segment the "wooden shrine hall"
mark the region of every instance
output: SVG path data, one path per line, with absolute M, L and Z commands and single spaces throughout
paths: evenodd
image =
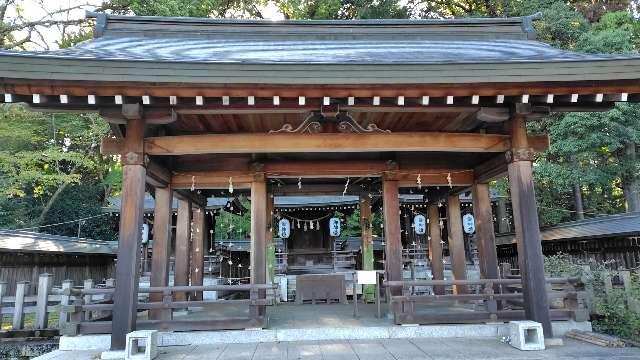
M 138 328 L 186 330 L 261 327 L 266 326 L 267 250 L 272 240 L 271 195 L 361 195 L 363 247 L 369 246 L 371 235 L 367 198 L 381 198 L 385 246 L 384 281 L 395 323 L 481 322 L 527 318 L 542 323 L 546 336 L 551 336 L 551 319 L 569 319 L 567 311 L 549 307 L 544 272 L 532 171 L 535 152 L 547 148 L 547 137 L 528 135 L 526 124 L 554 112 L 607 111 L 618 101 L 640 101 L 640 58 L 633 55 L 618 56 L 571 53 L 536 41 L 532 17 L 426 20 L 286 21 L 223 20 L 192 18 L 137 17 L 88 14 L 95 19 L 95 38 L 67 49 L 48 51 L 0 51 L 0 79 L 4 103 L 26 103 L 36 112 L 99 112 L 112 126 L 113 136 L 103 139 L 102 153 L 119 155 L 123 166 L 122 205 L 112 321 L 101 323 L 79 322 L 80 332 L 112 332 L 112 349 L 124 349 L 126 333 Z M 172 311 L 201 303 L 204 220 L 202 210 L 208 196 L 219 196 L 220 192 L 249 194 L 251 219 L 251 284 L 233 288 L 249 292 L 249 318 L 191 322 L 171 318 Z M 413 310 L 422 299 L 406 291 L 415 284 L 403 279 L 399 193 L 422 192 L 428 209 L 432 279 L 418 284 L 433 286 L 433 292 L 459 301 L 482 300 L 486 310 L 426 318 Z M 499 279 L 488 181 L 509 173 L 520 276 L 516 279 Z M 153 191 L 156 203 L 151 288 L 138 288 L 138 265 L 145 187 Z M 481 280 L 465 280 L 459 193 L 472 191 Z M 176 233 L 176 271 L 181 274 L 173 288 L 167 282 L 172 197 L 179 199 Z M 453 269 L 453 280 L 443 280 L 439 249 L 447 241 Z M 512 311 L 495 303 L 520 296 L 524 308 Z M 499 285 L 521 283 L 521 294 L 499 294 Z M 448 239 L 441 239 L 439 208 L 446 208 Z M 138 310 L 150 309 L 150 320 L 137 320 Z M 150 293 L 150 303 L 138 303 L 138 292 Z M 474 286 L 483 287 L 480 292 L 470 293 Z M 88 311 L 93 304 L 77 307 Z

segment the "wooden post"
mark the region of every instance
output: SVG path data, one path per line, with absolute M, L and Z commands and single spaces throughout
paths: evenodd
M 510 153 L 511 161 L 508 166 L 515 229 L 519 264 L 522 281 L 525 313 L 526 318 L 541 323 L 543 327 L 545 337 L 553 337 L 552 333 L 543 262 L 543 257 L 532 172 L 531 150 L 528 148 L 524 115 L 516 115 L 512 124 L 512 145 L 513 149 Z
M 189 286 L 189 249 L 191 234 L 191 222 L 192 206 L 191 201 L 180 199 L 178 201 L 178 211 L 176 225 L 175 258 L 174 283 L 175 286 Z M 183 292 L 175 292 L 174 295 L 175 301 L 185 301 L 187 298 L 187 294 Z
M 92 279 L 85 279 L 83 283 L 83 290 L 90 290 L 94 287 L 94 283 Z M 87 305 L 93 304 L 92 303 L 93 296 L 90 294 L 85 294 L 87 295 L 84 295 L 84 304 Z M 90 311 L 86 311 L 84 315 L 84 320 L 86 321 L 90 321 L 92 320 L 94 316 L 93 317 L 94 312 Z
M 21 281 L 16 283 L 16 291 L 15 296 L 13 317 L 12 326 L 12 330 L 19 330 L 23 329 L 24 325 L 24 300 L 27 289 L 29 285 L 29 281 Z
M 267 198 L 266 208 L 267 220 L 265 238 L 265 245 L 267 254 L 266 257 L 266 262 L 267 284 L 273 284 L 275 274 L 275 270 L 274 266 L 275 262 L 275 254 L 276 250 L 274 241 L 273 240 L 273 220 L 274 198 L 273 193 L 268 193 Z M 275 304 L 276 295 L 274 290 L 273 294 L 274 304 Z
M 152 263 L 150 281 L 150 287 L 166 287 L 169 283 L 169 262 L 171 250 L 172 218 L 172 212 L 173 192 L 171 186 L 155 189 L 155 201 L 152 254 Z M 148 317 L 152 320 L 171 320 L 171 309 L 151 309 Z M 162 293 L 150 293 L 150 302 L 162 302 Z
M 502 197 L 497 199 L 496 215 L 498 227 L 498 233 L 501 234 L 510 232 L 511 228 L 507 214 L 506 199 Z
M 191 286 L 199 286 L 203 285 L 204 256 L 206 231 L 205 216 L 205 209 L 197 206 L 193 211 L 193 224 L 192 233 L 191 256 L 191 264 L 190 268 Z M 203 293 L 200 291 L 192 293 L 193 300 L 201 301 L 203 297 Z
M 464 244 L 464 238 L 461 217 L 459 195 L 452 195 L 447 197 L 447 224 L 449 243 L 449 250 L 452 269 L 452 275 L 454 280 L 466 280 L 466 258 Z M 466 292 L 466 286 L 456 285 L 452 287 L 455 294 L 462 294 Z
M 490 196 L 489 195 L 489 185 L 485 183 L 475 183 L 472 188 L 473 210 L 476 230 L 475 235 L 479 254 L 479 265 L 481 277 L 487 279 L 499 279 L 497 254 L 495 242 L 495 238 Z
M 251 284 L 266 284 L 266 240 L 267 218 L 267 196 L 266 183 L 263 174 L 256 174 L 251 186 L 251 252 L 250 257 L 251 267 L 250 276 Z M 257 318 L 265 316 L 265 306 L 254 306 L 252 315 Z M 258 299 L 264 299 L 266 296 L 266 291 L 262 290 L 258 292 Z
M 361 236 L 362 266 L 362 270 L 370 271 L 374 269 L 373 236 L 371 222 L 371 199 L 368 193 L 362 193 L 360 196 L 360 214 Z M 362 290 L 363 292 L 363 302 L 371 302 L 374 298 L 375 287 L 372 285 L 364 285 Z
M 126 343 L 126 334 L 135 330 L 137 311 L 139 276 L 139 255 L 141 239 L 141 230 L 143 219 L 146 172 L 144 161 L 143 141 L 144 137 L 144 120 L 140 119 L 129 120 L 127 126 L 124 150 L 122 158 L 123 168 L 122 195 L 119 232 L 119 243 L 117 256 L 116 279 L 116 286 L 114 294 L 114 307 L 112 325 L 111 350 L 124 350 Z
M 48 313 L 47 309 L 48 303 L 48 298 L 52 285 L 52 281 L 53 275 L 45 273 L 44 274 L 40 274 L 38 284 L 37 294 L 36 313 L 35 329 L 44 329 L 48 328 Z
M 0 280 L 0 329 L 2 329 L 3 316 L 2 309 L 3 298 L 6 297 L 7 287 L 7 283 L 5 282 L 1 282 Z
M 70 320 L 69 312 L 65 311 L 64 307 L 70 305 L 71 291 L 73 287 L 73 280 L 64 280 L 62 283 L 63 296 L 62 294 L 60 302 L 61 309 L 59 315 L 59 327 L 61 330 L 65 329 Z
M 428 209 L 429 237 L 429 256 L 431 265 L 432 277 L 433 280 L 444 280 L 444 266 L 442 252 L 442 237 L 441 232 L 439 210 L 437 205 L 431 205 Z M 434 294 L 440 295 L 444 295 L 445 291 L 444 286 L 434 286 L 433 288 Z
M 403 268 L 402 257 L 402 249 L 400 229 L 400 215 L 398 181 L 389 179 L 383 179 L 383 203 L 384 225 L 386 261 L 385 263 L 386 277 L 386 281 L 402 281 L 402 272 Z M 402 288 L 395 288 L 391 289 L 391 296 L 401 295 Z

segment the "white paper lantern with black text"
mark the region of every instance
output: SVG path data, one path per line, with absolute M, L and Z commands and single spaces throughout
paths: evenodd
M 475 232 L 475 224 L 474 217 L 473 215 L 468 213 L 469 214 L 465 214 L 462 218 L 464 232 L 468 234 L 471 234 Z
M 290 221 L 284 218 L 279 221 L 278 232 L 280 238 L 285 239 L 289 238 L 290 234 Z
M 341 230 L 341 223 L 339 218 L 331 218 L 329 222 L 330 232 L 330 236 L 335 237 L 340 236 Z
M 424 215 L 419 214 L 414 217 L 414 230 L 417 235 L 424 235 L 426 232 L 426 219 Z

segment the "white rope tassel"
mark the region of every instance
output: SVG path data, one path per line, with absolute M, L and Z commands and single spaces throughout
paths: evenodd
M 195 176 L 192 176 L 192 182 L 190 190 L 193 192 L 195 189 Z
M 421 179 L 421 174 L 418 174 L 416 181 L 418 189 L 421 189 L 422 184 Z
M 342 196 L 344 197 L 346 195 L 348 187 L 350 182 L 350 178 L 348 177 L 346 182 L 345 185 Z
M 302 189 L 302 182 L 301 177 L 298 178 L 298 182 L 297 186 L 298 184 L 298 189 Z
M 229 186 L 228 190 L 231 195 L 234 191 L 233 183 L 232 181 L 232 177 L 229 177 Z
M 451 189 L 452 187 L 452 179 L 450 171 L 447 175 L 447 179 L 448 185 Z

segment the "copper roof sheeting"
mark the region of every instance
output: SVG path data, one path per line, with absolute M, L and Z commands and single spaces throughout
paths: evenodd
M 33 232 L 4 230 L 0 230 L 0 252 L 28 252 L 53 253 L 107 255 L 116 255 L 118 245 L 117 241 L 105 241 L 90 239 L 53 235 Z
M 541 237 L 542 241 L 576 240 L 591 238 L 598 238 L 628 236 L 640 236 L 640 212 L 604 216 L 577 221 L 569 222 L 541 230 Z M 496 237 L 496 244 L 501 245 L 515 243 L 515 234 L 505 234 Z

